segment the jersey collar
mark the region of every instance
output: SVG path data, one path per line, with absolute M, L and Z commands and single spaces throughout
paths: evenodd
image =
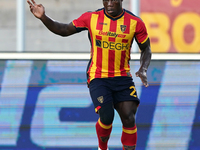
M 119 15 L 115 17 L 112 16 L 108 14 L 105 10 L 104 8 L 104 14 L 109 18 L 113 20 L 116 20 L 122 17 L 123 16 L 125 11 L 123 10 L 125 9 L 122 9 L 122 13 Z

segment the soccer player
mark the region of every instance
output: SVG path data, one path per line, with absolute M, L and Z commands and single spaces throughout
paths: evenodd
M 69 23 L 60 23 L 53 20 L 45 14 L 45 10 L 42 4 L 38 4 L 33 0 L 27 0 L 30 7 L 30 10 L 36 18 L 40 19 L 47 28 L 54 33 L 63 36 L 68 36 L 80 32 L 84 30 L 88 30 L 91 44 L 91 57 L 87 69 L 87 80 L 90 93 L 96 111 L 99 115 L 99 119 L 96 124 L 96 131 L 98 139 L 98 150 L 108 150 L 108 141 L 111 133 L 114 116 L 114 108 L 118 112 L 122 122 L 122 133 L 121 140 L 124 150 L 135 150 L 137 139 L 137 129 L 135 119 L 135 115 L 140 101 L 138 98 L 137 94 L 130 70 L 129 62 L 130 58 L 130 51 L 133 40 L 136 40 L 141 51 L 140 66 L 139 70 L 136 72 L 136 76 L 140 78 L 146 88 L 148 85 L 146 73 L 151 59 L 151 53 L 150 42 L 145 25 L 141 19 L 122 7 L 122 0 L 102 0 L 104 8 L 91 12 L 87 12 L 83 14 L 78 18 Z

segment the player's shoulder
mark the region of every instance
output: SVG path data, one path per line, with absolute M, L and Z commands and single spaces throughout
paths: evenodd
M 100 8 L 100 9 L 95 10 L 95 12 L 99 12 L 104 11 L 104 8 Z
M 130 11 L 125 9 L 124 10 L 125 14 L 130 17 L 130 18 L 138 21 L 142 21 L 142 19 L 138 16 L 137 16 Z

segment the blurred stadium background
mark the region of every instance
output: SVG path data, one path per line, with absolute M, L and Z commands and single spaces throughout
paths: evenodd
M 0 103 L 0 150 L 96 150 L 97 144 L 94 125 L 98 117 L 95 113 L 88 91 L 85 72 L 89 56 L 90 45 L 87 36 L 87 32 L 83 32 L 66 38 L 60 37 L 49 32 L 39 20 L 35 19 L 33 15 L 29 12 L 29 8 L 25 1 L 24 49 L 18 53 L 17 48 L 18 37 L 17 33 L 17 12 L 20 9 L 17 4 L 20 0 L 0 0 Z M 133 75 L 139 67 L 139 50 L 134 46 L 131 63 L 132 73 L 141 102 L 137 115 L 138 137 L 137 150 L 200 150 L 200 144 L 200 44 L 200 1 L 196 0 L 140 0 L 138 5 L 140 16 L 146 24 L 150 39 L 153 53 L 153 59 L 148 71 L 149 82 L 150 86 L 146 88 L 143 87 L 140 80 Z M 102 7 L 102 0 L 37 0 L 38 3 L 42 3 L 46 9 L 46 13 L 52 18 L 61 22 L 69 22 L 78 17 L 86 11 L 91 11 Z M 121 123 L 117 113 L 113 125 L 113 130 L 109 144 L 111 150 L 121 150 L 120 138 L 121 132 Z M 129 10 L 133 10 L 133 4 L 136 4 L 136 0 L 123 0 L 123 7 Z

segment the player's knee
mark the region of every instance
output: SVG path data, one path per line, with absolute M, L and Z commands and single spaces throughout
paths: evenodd
M 100 119 L 103 124 L 108 125 L 112 124 L 114 117 L 114 109 L 112 105 L 113 104 L 109 104 L 104 106 L 99 110 L 99 113 Z
M 100 115 L 100 119 L 103 124 L 108 125 L 112 124 L 114 117 L 114 113 L 110 111 L 110 113 L 108 114 Z
M 134 114 L 131 114 L 124 116 L 120 119 L 122 119 L 123 126 L 126 127 L 133 127 L 135 124 L 135 115 Z

